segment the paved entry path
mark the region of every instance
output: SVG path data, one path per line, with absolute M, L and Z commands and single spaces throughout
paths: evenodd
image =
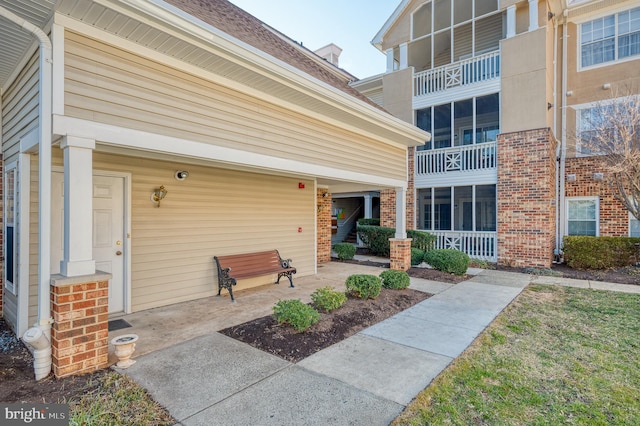
M 386 425 L 402 412 L 405 406 L 460 354 L 533 279 L 530 275 L 486 270 L 467 281 L 454 285 L 412 278 L 411 288 L 436 294 L 430 298 L 333 346 L 319 352 L 296 364 L 291 363 L 218 333 L 213 333 L 136 358 L 138 362 L 124 372 L 141 385 L 183 425 Z

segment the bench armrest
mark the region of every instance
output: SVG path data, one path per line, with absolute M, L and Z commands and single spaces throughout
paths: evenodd
M 291 263 L 292 261 L 292 259 L 280 259 L 282 268 L 286 269 L 292 267 Z

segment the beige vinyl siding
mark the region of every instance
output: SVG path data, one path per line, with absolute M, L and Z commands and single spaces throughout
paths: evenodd
M 3 307 L 2 316 L 14 331 L 15 333 L 17 326 L 17 297 L 9 291 L 4 288 L 3 299 Z
M 274 249 L 278 249 L 283 258 L 291 258 L 298 271 L 297 276 L 310 275 L 315 272 L 315 217 L 316 199 L 313 181 L 175 163 L 105 154 L 95 152 L 94 157 L 94 170 L 131 173 L 131 214 L 132 310 L 137 311 L 159 306 L 211 296 L 217 294 L 217 280 L 213 256 Z M 169 192 L 158 209 L 150 200 L 151 191 L 163 184 Z M 234 290 L 272 283 L 275 276 L 266 276 L 256 279 L 241 281 Z M 177 181 L 173 176 L 176 170 L 189 170 L 190 176 L 184 181 Z M 62 164 L 61 151 L 54 149 L 54 164 Z M 304 183 L 305 189 L 299 189 L 299 183 Z
M 38 79 L 38 72 L 39 68 L 38 57 L 38 53 L 36 52 L 21 71 L 15 80 L 2 94 L 2 141 L 3 145 L 2 150 L 5 162 L 11 160 L 19 151 L 19 142 L 21 138 L 34 129 L 38 128 L 38 96 L 39 92 Z
M 366 96 L 374 102 L 381 106 L 384 105 L 384 92 L 382 88 L 378 88 L 380 89 L 373 90 L 365 93 Z
M 343 130 L 302 114 L 277 106 L 95 40 L 67 31 L 65 47 L 65 115 L 118 126 L 257 153 L 398 179 L 406 179 L 406 149 L 376 141 L 356 133 Z

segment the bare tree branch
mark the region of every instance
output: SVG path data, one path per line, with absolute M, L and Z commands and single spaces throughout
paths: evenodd
M 614 196 L 640 221 L 640 95 L 627 95 L 618 98 L 597 103 L 594 108 L 582 110 L 580 115 L 578 139 L 582 153 L 600 156 L 607 169 L 604 180 L 613 192 Z

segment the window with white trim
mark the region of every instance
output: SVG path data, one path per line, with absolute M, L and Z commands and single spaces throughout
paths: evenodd
M 629 10 L 595 19 L 580 25 L 580 46 L 581 68 L 624 59 L 635 56 L 640 55 L 640 6 Z
M 5 220 L 4 229 L 4 243 L 5 263 L 4 267 L 5 273 L 5 286 L 11 293 L 16 294 L 16 275 L 17 271 L 16 266 L 16 225 L 15 221 L 16 211 L 16 187 L 17 183 L 16 174 L 16 168 L 15 163 L 8 167 L 4 175 L 4 216 Z
M 572 197 L 567 199 L 566 203 L 567 221 L 566 225 L 567 235 L 574 236 L 599 236 L 599 197 Z
M 634 217 L 630 212 L 629 214 L 629 236 L 632 237 L 639 237 L 640 239 L 640 221 Z

